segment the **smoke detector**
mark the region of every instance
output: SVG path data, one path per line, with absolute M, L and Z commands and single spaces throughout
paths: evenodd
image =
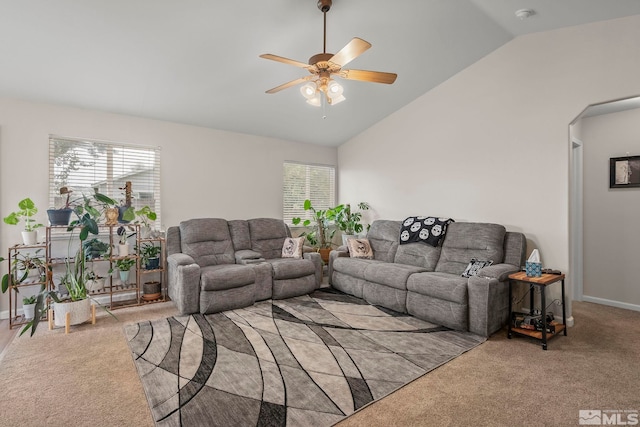
M 533 10 L 529 9 L 520 9 L 515 12 L 515 16 L 521 20 L 527 19 L 528 18 L 535 14 L 535 12 Z

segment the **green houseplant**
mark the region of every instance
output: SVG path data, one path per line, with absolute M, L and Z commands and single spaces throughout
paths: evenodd
M 86 285 L 87 280 L 86 258 L 82 250 L 72 251 L 73 242 L 78 238 L 83 245 L 89 234 L 98 235 L 99 231 L 98 222 L 107 209 L 117 204 L 114 200 L 100 193 L 95 192 L 90 197 L 83 195 L 78 204 L 74 207 L 74 212 L 77 217 L 67 228 L 69 235 L 67 251 L 68 255 L 65 261 L 65 273 L 61 279 L 58 289 L 48 291 L 46 284 L 42 286 L 36 298 L 35 314 L 32 320 L 26 324 L 20 333 L 21 335 L 30 330 L 30 335 L 34 334 L 49 305 L 48 300 L 53 300 L 54 319 L 56 326 L 64 326 L 66 314 L 70 313 L 70 325 L 82 323 L 89 319 L 91 315 L 91 306 Z M 74 232 L 76 228 L 80 228 L 77 238 Z
M 141 237 L 146 238 L 150 236 L 151 232 L 151 228 L 150 221 L 154 221 L 157 219 L 157 215 L 149 206 L 145 205 L 145 206 L 134 212 L 137 219 L 139 219 L 135 222 L 141 224 Z
M 124 285 L 127 281 L 129 276 L 129 272 L 132 267 L 136 264 L 136 258 L 122 258 L 117 260 L 116 261 L 116 265 L 119 271 L 120 278 Z
M 341 204 L 330 210 L 331 218 L 334 220 L 337 227 L 342 233 L 343 244 L 346 244 L 347 239 L 356 235 L 364 230 L 364 228 L 361 222 L 362 218 L 362 211 L 369 210 L 371 206 L 366 202 L 361 202 L 357 204 L 359 211 L 352 212 L 350 204 Z
M 37 222 L 33 217 L 38 213 L 38 209 L 30 198 L 25 198 L 18 203 L 19 210 L 11 213 L 2 220 L 9 225 L 17 225 L 23 217 L 24 219 L 24 230 L 22 233 L 23 243 L 26 245 L 34 245 L 37 241 L 37 233 L 36 229 L 43 226 L 43 224 Z
M 69 224 L 71 216 L 73 210 L 70 198 L 72 191 L 67 187 L 62 187 L 58 190 L 60 195 L 65 195 L 65 202 L 63 206 L 59 208 L 51 208 L 47 210 L 47 213 L 49 220 L 50 225 L 55 226 L 65 226 Z
M 161 250 L 161 246 L 156 246 L 150 243 L 144 243 L 140 249 L 141 260 L 141 264 L 148 270 L 153 270 L 159 268 L 159 257 Z
M 328 257 L 331 250 L 333 237 L 336 231 L 332 226 L 331 218 L 335 216 L 334 212 L 330 209 L 315 209 L 312 205 L 311 201 L 308 199 L 304 201 L 304 211 L 311 211 L 312 220 L 310 219 L 303 220 L 299 217 L 292 218 L 292 225 L 301 225 L 305 227 L 312 227 L 311 231 L 306 231 L 300 234 L 301 237 L 304 236 L 311 246 L 315 247 L 320 254 L 324 262 L 328 262 Z

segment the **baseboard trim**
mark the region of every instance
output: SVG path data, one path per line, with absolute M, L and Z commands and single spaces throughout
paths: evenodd
M 633 304 L 612 300 L 584 295 L 583 294 L 582 301 L 600 304 L 635 311 L 640 311 L 640 305 Z

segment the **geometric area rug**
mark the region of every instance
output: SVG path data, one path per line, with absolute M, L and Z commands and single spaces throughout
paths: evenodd
M 329 288 L 318 290 L 310 295 L 281 300 L 266 300 L 245 308 L 207 315 L 197 314 L 143 322 L 125 327 L 125 332 L 156 426 L 330 426 L 366 405 L 386 395 L 485 341 L 483 337 L 471 333 L 455 331 L 371 304 Z

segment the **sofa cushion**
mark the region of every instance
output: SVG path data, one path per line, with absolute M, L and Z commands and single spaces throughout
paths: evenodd
M 353 258 L 343 257 L 339 257 L 334 259 L 333 264 L 333 270 L 357 278 L 364 279 L 364 272 L 369 265 L 379 265 L 383 263 L 382 261 L 371 260 L 367 259 Z
M 268 218 L 249 219 L 248 222 L 251 239 L 251 249 L 261 253 L 264 258 L 271 259 L 280 258 L 281 256 L 284 239 L 291 236 L 290 232 L 284 221 L 278 219 Z
M 399 243 L 399 237 L 401 224 L 400 221 L 382 220 L 375 220 L 372 224 L 368 233 L 367 232 L 367 237 L 370 243 L 374 253 L 374 259 L 377 260 L 387 262 L 393 262 Z
M 204 291 L 215 291 L 229 289 L 251 284 L 255 282 L 255 272 L 253 268 L 249 266 L 234 264 L 229 265 L 218 265 L 205 267 L 201 269 L 201 289 Z
M 306 259 L 282 258 L 275 259 L 270 259 L 266 261 L 272 265 L 273 277 L 276 280 L 297 278 L 310 275 L 315 275 L 315 266 L 312 260 Z
M 228 220 L 228 225 L 233 244 L 236 251 L 245 250 L 251 250 L 251 242 L 248 222 L 245 220 Z
M 399 246 L 395 256 L 394 262 L 397 263 L 422 267 L 428 271 L 434 271 L 439 258 L 440 257 L 441 247 L 435 247 L 421 243 L 407 243 Z
M 504 226 L 496 224 L 455 222 L 449 225 L 442 247 L 441 253 L 435 271 L 461 275 L 472 258 L 487 260 L 492 260 L 495 264 L 503 262 L 504 252 L 504 240 L 506 231 Z
M 407 290 L 409 291 L 443 300 L 454 302 L 466 305 L 468 292 L 467 287 L 468 279 L 457 275 L 453 275 L 446 273 L 429 272 L 411 275 L 407 282 Z
M 347 240 L 347 245 L 349 252 L 350 257 L 355 258 L 373 259 L 373 251 L 370 244 L 368 239 L 364 238 L 351 238 Z
M 192 257 L 198 265 L 202 267 L 223 264 L 231 264 L 235 263 L 234 250 L 228 225 L 226 220 L 214 218 L 204 218 L 200 219 L 193 219 L 181 222 L 179 226 L 180 230 L 182 252 Z
M 425 269 L 419 267 L 402 264 L 387 263 L 371 264 L 364 270 L 364 278 L 368 281 L 373 283 L 380 284 L 390 287 L 402 290 L 406 290 L 406 286 L 407 280 L 411 274 L 425 271 Z
M 304 241 L 306 239 L 303 237 L 298 237 L 296 238 L 288 237 L 284 239 L 281 254 L 281 258 L 302 258 Z

